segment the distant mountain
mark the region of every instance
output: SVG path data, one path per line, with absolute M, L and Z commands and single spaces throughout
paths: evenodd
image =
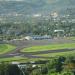
M 75 12 L 75 0 L 21 0 L 23 1 L 19 0 L 3 0 L 1 1 L 0 2 L 0 20 L 4 20 L 2 19 L 7 20 L 5 19 L 11 20 L 15 19 L 16 20 L 24 20 L 25 18 L 34 14 L 41 14 L 46 15 L 52 12 L 58 12 L 60 14 L 64 14 L 67 9 L 70 9 L 68 11 L 72 9 L 73 12 Z

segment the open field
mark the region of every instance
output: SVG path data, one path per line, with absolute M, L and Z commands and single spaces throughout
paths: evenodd
M 15 56 L 14 57 L 2 58 L 0 58 L 0 62 L 17 62 L 15 61 L 19 62 L 23 62 L 21 63 L 26 62 L 34 61 L 43 60 L 48 60 L 50 59 L 42 58 L 31 58 L 23 57 L 17 56 L 19 57 Z
M 24 49 L 20 51 L 22 52 L 34 52 L 41 51 L 52 50 L 61 49 L 65 49 L 69 48 L 67 49 L 75 48 L 75 43 L 67 43 L 63 44 L 54 44 L 41 46 L 33 46 L 28 48 L 24 48 Z
M 0 54 L 3 54 L 8 52 L 16 48 L 15 46 L 7 44 L 0 44 Z
M 64 56 L 65 57 L 70 56 L 74 56 L 75 55 L 75 51 L 71 51 L 67 52 L 62 52 L 54 53 L 42 54 L 37 54 L 37 56 L 50 57 L 55 57 Z
M 15 57 L 2 58 L 1 57 L 0 62 L 17 62 L 15 61 L 20 62 L 27 62 L 34 61 L 45 60 L 49 60 L 53 58 L 56 58 L 60 56 L 68 57 L 69 56 L 74 56 L 75 55 L 75 51 L 71 51 L 67 52 L 63 52 L 53 53 L 44 54 L 40 54 L 32 55 L 31 58 L 29 57 L 30 58 L 26 57 L 14 56 Z
M 64 39 L 61 38 L 59 39 L 55 38 L 57 39 L 42 40 L 28 40 L 30 41 L 26 40 L 14 41 L 9 41 L 9 44 L 5 44 L 9 46 L 1 46 L 1 49 L 0 50 L 4 51 L 5 50 L 5 52 L 3 52 L 0 56 L 0 62 L 5 61 L 19 61 L 19 62 L 23 60 L 24 62 L 33 61 L 42 60 L 51 59 L 53 57 L 54 58 L 58 56 L 64 55 L 65 56 L 69 54 L 70 55 L 74 54 L 72 55 L 74 55 L 75 51 L 75 41 L 63 38 Z M 15 44 L 16 48 L 14 46 Z
M 27 59 L 28 58 L 20 57 L 9 57 L 7 58 L 2 58 L 1 57 L 0 62 L 7 62 L 18 61 L 24 60 L 25 62 Z

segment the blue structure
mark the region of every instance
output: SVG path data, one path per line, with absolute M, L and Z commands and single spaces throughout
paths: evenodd
M 51 39 L 51 37 L 49 36 L 44 36 L 34 35 L 36 36 L 31 36 L 33 40 L 40 40 L 47 39 Z

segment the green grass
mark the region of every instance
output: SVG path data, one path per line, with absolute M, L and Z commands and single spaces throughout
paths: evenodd
M 35 46 L 27 48 L 25 48 L 22 50 L 20 51 L 25 52 L 35 52 L 40 51 L 51 50 L 62 49 L 71 48 L 75 48 L 75 43 L 68 43 L 64 44 L 54 44 L 41 46 Z
M 24 60 L 24 61 L 28 59 L 21 57 L 10 57 L 8 58 L 0 58 L 0 62 L 9 62 L 16 61 L 20 61 Z
M 54 53 L 42 54 L 38 54 L 35 56 L 39 56 L 48 57 L 54 57 L 65 56 L 66 57 L 71 56 L 75 56 L 75 51 L 67 51 L 69 52 L 64 52 Z
M 21 63 L 26 62 L 34 61 L 45 60 L 50 60 L 52 58 L 30 58 L 17 56 L 13 56 L 15 57 L 4 58 L 0 58 L 0 62 L 23 62 Z M 75 56 L 75 51 L 71 51 L 67 52 L 63 52 L 55 53 L 41 54 L 37 54 L 36 56 L 49 57 L 54 57 L 55 58 L 61 56 L 67 57 L 70 56 Z
M 0 62 L 23 62 L 21 63 L 26 62 L 36 61 L 43 60 L 48 60 L 44 58 L 30 58 L 17 56 L 13 56 L 15 57 L 2 58 L 0 58 Z
M 15 47 L 15 46 L 7 44 L 0 44 L 0 54 L 3 54 L 8 52 L 16 48 Z

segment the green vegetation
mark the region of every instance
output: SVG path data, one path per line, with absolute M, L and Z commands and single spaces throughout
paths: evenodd
M 14 62 L 12 61 L 16 62 L 14 61 L 21 62 L 23 63 L 24 62 L 36 61 L 43 60 L 47 60 L 44 58 L 30 58 L 17 56 L 13 56 L 15 57 L 2 58 L 0 58 L 0 62 Z
M 54 57 L 65 56 L 63 57 L 74 56 L 75 55 L 75 51 L 70 51 L 66 52 L 62 52 L 54 53 L 42 54 L 38 54 L 35 56 L 39 56 L 48 57 Z
M 50 35 L 51 37 L 55 37 L 56 36 L 57 38 L 58 35 L 64 37 L 64 36 L 69 37 L 74 37 L 75 35 L 75 23 L 69 22 L 68 19 L 73 19 L 71 18 L 75 16 L 69 16 L 68 18 L 64 17 L 65 23 L 63 21 L 63 17 L 59 17 L 60 20 L 58 22 L 58 19 L 56 19 L 57 21 L 56 23 L 53 18 L 50 18 L 53 16 L 49 15 L 47 15 L 51 17 L 47 18 L 47 21 L 46 18 L 43 18 L 42 15 L 39 19 L 35 18 L 31 17 L 33 18 L 30 17 L 28 21 L 24 19 L 26 21 L 22 22 L 21 20 L 21 23 L 17 22 L 19 23 L 10 22 L 2 23 L 1 21 L 0 26 L 0 39 L 3 40 L 3 39 L 10 40 L 16 38 L 21 38 L 19 37 L 27 35 L 31 33 L 33 35 Z M 64 30 L 64 33 L 62 32 L 57 33 L 59 32 L 53 32 L 56 30 Z M 68 12 L 70 10 L 66 10 L 66 12 Z M 68 13 L 66 13 L 65 16 L 68 16 L 66 14 L 68 14 Z M 7 33 L 8 31 L 8 35 Z
M 75 37 L 67 37 L 67 39 L 74 40 L 75 40 Z
M 0 44 L 0 54 L 3 54 L 8 52 L 16 48 L 15 47 L 15 46 L 7 44 Z
M 27 59 L 28 58 L 18 57 L 10 57 L 8 58 L 0 58 L 0 62 L 7 62 L 18 61 L 23 61 L 21 60 L 26 61 Z
M 17 56 L 13 57 L 7 58 L 2 58 L 1 57 L 0 62 L 8 62 L 15 61 L 24 62 L 37 61 L 42 60 L 46 60 L 46 58 L 30 58 L 24 57 Z M 42 54 L 38 54 L 34 56 L 36 56 L 49 57 L 57 58 L 58 57 L 62 56 L 66 57 L 73 56 L 75 55 L 75 51 L 70 51 L 68 52 L 64 52 L 54 53 Z M 47 58 L 49 60 L 52 58 Z
M 65 44 L 54 44 L 42 46 L 35 46 L 23 49 L 22 52 L 34 52 L 41 51 L 50 50 L 63 49 L 69 48 L 67 49 L 71 48 L 75 48 L 75 43 L 69 43 Z
M 0 75 L 12 75 L 10 74 L 15 75 L 25 75 L 23 74 L 28 75 L 75 75 L 75 69 L 74 71 L 75 67 L 75 58 L 73 56 L 65 57 L 59 56 L 61 57 L 55 58 L 53 58 L 47 61 L 48 60 L 44 61 L 34 61 L 37 63 L 37 62 L 41 63 L 41 62 L 45 64 L 37 64 L 33 67 L 33 64 L 24 64 L 25 65 L 23 66 L 24 65 L 22 64 L 21 64 L 23 67 L 23 68 L 22 67 L 20 71 L 19 68 L 16 66 L 18 65 L 10 64 L 7 62 L 2 62 L 0 65 Z

